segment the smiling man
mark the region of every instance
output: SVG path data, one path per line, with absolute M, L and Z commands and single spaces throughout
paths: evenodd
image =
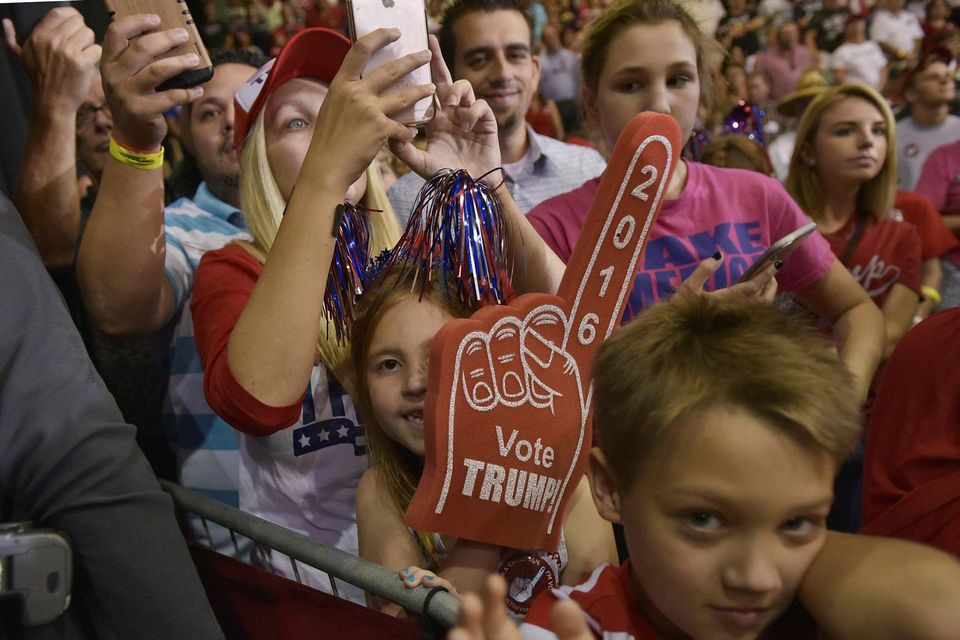
M 525 116 L 540 80 L 540 62 L 532 50 L 533 19 L 526 2 L 519 0 L 456 0 L 446 9 L 438 36 L 443 55 L 455 79 L 469 80 L 478 98 L 486 99 L 495 114 L 506 186 L 522 211 L 526 212 L 542 201 L 570 190 L 601 173 L 606 164 L 601 155 L 592 149 L 568 144 L 536 134 L 525 122 Z M 409 217 L 417 194 L 424 181 L 410 172 L 398 180 L 389 191 L 390 201 L 403 224 Z

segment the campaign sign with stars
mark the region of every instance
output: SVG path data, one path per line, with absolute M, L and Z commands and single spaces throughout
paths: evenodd
M 622 131 L 556 295 L 526 294 L 509 305 L 485 307 L 468 319 L 448 321 L 431 342 L 429 379 L 425 410 L 425 469 L 404 521 L 418 531 L 430 531 L 518 549 L 556 549 L 566 505 L 583 473 L 584 454 L 590 445 L 591 365 L 596 349 L 618 325 L 633 284 L 636 270 L 680 150 L 680 127 L 669 115 L 646 113 L 634 117 Z

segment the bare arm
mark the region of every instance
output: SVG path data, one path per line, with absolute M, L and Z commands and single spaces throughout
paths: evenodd
M 389 498 L 380 478 L 378 470 L 375 466 L 367 471 L 362 478 L 357 492 L 357 521 L 359 544 L 359 556 L 398 572 L 407 568 L 414 568 L 408 575 L 414 579 L 404 579 L 404 584 L 412 588 L 420 585 L 433 586 L 441 583 L 424 578 L 433 574 L 416 568 L 426 564 L 413 539 L 413 534 L 402 521 L 402 515 Z M 500 547 L 463 540 L 450 541 L 447 558 L 437 574 L 446 585 L 451 585 L 459 591 L 481 592 L 488 576 L 496 571 L 500 556 Z M 402 611 L 398 605 L 379 601 L 376 605 L 384 613 L 399 615 Z
M 5 19 L 3 24 L 7 45 L 25 66 L 34 90 L 24 156 L 16 182 L 14 200 L 48 270 L 63 269 L 73 265 L 80 228 L 80 194 L 78 190 L 76 159 L 77 112 L 89 92 L 92 83 L 100 81 L 95 71 L 101 49 L 94 41 L 93 31 L 86 26 L 81 15 L 71 7 L 58 7 L 48 12 L 35 28 L 21 49 L 17 44 L 12 21 Z
M 883 91 L 887 84 L 888 79 L 889 75 L 889 65 L 885 65 L 881 70 L 879 79 L 878 84 L 877 91 Z
M 843 84 L 846 80 L 846 69 L 839 67 L 832 69 L 836 85 Z
M 907 638 L 918 640 L 954 637 L 960 625 L 960 565 L 954 557 L 929 547 L 906 541 L 829 532 L 825 546 L 805 576 L 798 596 L 827 635 L 838 640 L 869 638 L 876 640 Z
M 929 286 L 938 291 L 939 291 L 942 280 L 942 267 L 940 259 L 937 256 L 924 261 L 921 265 L 921 285 L 925 287 Z M 915 316 L 922 319 L 927 317 L 937 305 L 934 300 L 924 295 L 916 310 Z
M 882 310 L 885 324 L 886 336 L 883 359 L 885 360 L 889 357 L 897 343 L 910 328 L 919 303 L 917 294 L 903 284 L 895 283 L 892 287 L 883 305 Z
M 227 361 L 236 380 L 257 399 L 270 406 L 285 406 L 298 403 L 307 387 L 314 362 L 325 288 L 334 248 L 333 222 L 337 205 L 343 202 L 351 186 L 368 167 L 388 137 L 410 139 L 414 132 L 389 118 L 389 114 L 432 93 L 434 87 L 427 85 L 409 88 L 384 96 L 380 95 L 398 79 L 429 60 L 424 52 L 412 54 L 361 77 L 360 73 L 372 53 L 397 39 L 399 31 L 380 29 L 359 40 L 345 58 L 314 121 L 312 139 L 263 271 L 227 343 Z
M 566 137 L 566 133 L 563 124 L 556 102 L 552 100 L 545 101 L 545 103 L 550 114 L 552 123 L 558 140 L 564 140 Z
M 395 571 L 414 565 L 421 565 L 425 564 L 413 539 L 413 535 L 402 521 L 401 515 L 389 499 L 386 489 L 382 485 L 378 468 L 374 466 L 365 472 L 359 483 L 356 496 L 356 509 L 359 552 L 360 557 Z M 368 596 L 368 604 L 390 615 L 401 615 L 402 609 L 399 605 L 386 601 L 382 601 Z
M 817 281 L 794 294 L 803 304 L 828 321 L 833 323 L 834 336 L 838 343 L 840 359 L 856 378 L 861 399 L 865 399 L 874 373 L 882 357 L 885 341 L 885 326 L 883 314 L 839 261 L 835 259 L 827 273 Z
M 78 257 L 78 278 L 84 302 L 94 326 L 111 335 L 150 335 L 163 327 L 176 311 L 173 290 L 164 273 L 165 243 L 162 169 L 134 168 L 110 157 L 106 164 L 95 204 L 83 236 Z M 145 14 L 115 20 L 107 30 L 101 67 L 105 91 L 114 119 L 113 136 L 119 143 L 144 152 L 158 151 L 167 127 L 162 114 L 171 107 L 202 96 L 202 89 L 174 90 L 156 93 L 153 88 L 165 79 L 193 66 L 196 62 L 187 55 L 157 60 L 158 56 L 183 42 L 177 30 L 150 32 L 158 23 Z

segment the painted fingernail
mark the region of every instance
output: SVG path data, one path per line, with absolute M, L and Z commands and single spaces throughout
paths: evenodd
M 723 255 L 722 254 L 719 250 L 711 256 L 715 260 L 722 260 Z
M 783 261 L 781 260 L 777 260 L 774 264 L 775 269 L 778 270 L 783 266 Z
M 402 573 L 405 574 L 405 575 L 410 573 L 410 571 L 409 567 L 402 569 Z
M 409 582 L 413 582 L 415 580 L 415 576 L 412 575 L 408 577 L 405 579 Z
M 434 578 L 434 576 L 428 575 L 424 577 L 424 581 L 432 581 Z

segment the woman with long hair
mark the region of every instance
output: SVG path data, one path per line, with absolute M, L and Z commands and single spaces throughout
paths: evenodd
M 892 213 L 897 179 L 896 146 L 894 142 L 895 121 L 886 101 L 872 89 L 862 84 L 846 84 L 825 90 L 810 103 L 798 125 L 796 142 L 786 186 L 802 209 L 817 223 L 820 231 L 828 240 L 834 253 L 882 311 L 886 328 L 885 359 L 910 327 L 920 298 L 920 241 L 916 229 Z

